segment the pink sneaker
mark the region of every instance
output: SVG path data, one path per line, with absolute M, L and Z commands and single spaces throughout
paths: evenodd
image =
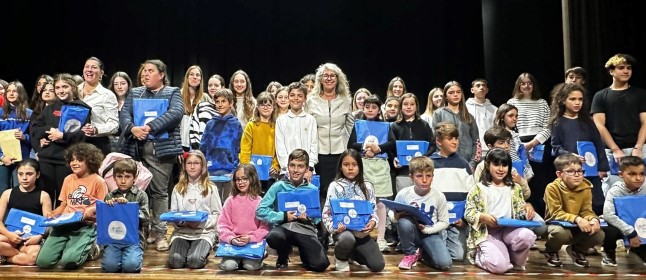
M 401 269 L 406 270 L 410 270 L 415 264 L 417 260 L 417 256 L 415 255 L 406 255 L 400 262 L 398 266 Z

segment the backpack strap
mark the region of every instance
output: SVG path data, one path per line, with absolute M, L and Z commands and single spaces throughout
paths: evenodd
M 112 170 L 116 162 L 117 161 L 114 161 L 109 164 L 108 165 L 103 171 L 101 176 L 105 178 L 108 172 Z

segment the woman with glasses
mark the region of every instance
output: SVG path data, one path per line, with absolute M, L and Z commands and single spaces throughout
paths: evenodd
M 542 162 L 533 161 L 530 157 L 530 163 L 535 174 L 533 179 L 529 183 L 532 194 L 528 201 L 532 204 L 538 213 L 544 213 L 545 207 L 543 197 L 546 185 L 555 179 L 555 170 L 552 164 L 553 158 L 550 153 L 551 149 L 550 140 L 550 130 L 548 127 L 548 123 L 550 116 L 550 109 L 548 104 L 541 96 L 535 77 L 528 73 L 522 73 L 516 80 L 511 99 L 507 100 L 507 104 L 513 105 L 518 108 L 517 127 L 520 139 L 524 146 L 526 152 L 531 154 L 534 147 L 540 144 L 545 145 L 544 151 L 548 151 L 543 154 Z
M 315 167 L 317 175 L 320 175 L 320 196 L 322 204 L 325 202 L 325 196 L 329 185 L 335 178 L 335 167 L 341 154 L 347 146 L 350 134 L 354 126 L 354 118 L 352 114 L 352 106 L 351 95 L 348 81 L 346 76 L 336 64 L 330 63 L 326 63 L 319 66 L 316 72 L 316 81 L 307 101 L 307 110 L 315 119 L 317 124 L 318 142 L 318 162 Z

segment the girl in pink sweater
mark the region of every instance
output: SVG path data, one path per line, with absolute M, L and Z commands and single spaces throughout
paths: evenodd
M 232 196 L 225 201 L 221 215 L 217 225 L 217 228 L 221 242 L 237 246 L 243 246 L 249 243 L 259 242 L 263 241 L 269 230 L 268 224 L 257 219 L 255 213 L 257 207 L 261 200 L 261 184 L 254 166 L 249 164 L 240 164 L 235 171 L 233 179 L 235 186 L 232 191 Z M 220 264 L 221 269 L 227 271 L 237 270 L 241 263 L 243 268 L 247 270 L 259 270 L 262 266 L 262 260 L 223 257 Z

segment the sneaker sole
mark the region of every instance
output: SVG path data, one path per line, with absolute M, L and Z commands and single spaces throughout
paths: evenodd
M 548 266 L 553 267 L 562 267 L 563 264 L 557 264 L 547 263 Z
M 602 261 L 601 260 L 601 265 L 604 266 L 617 267 L 617 264 L 606 263 Z

